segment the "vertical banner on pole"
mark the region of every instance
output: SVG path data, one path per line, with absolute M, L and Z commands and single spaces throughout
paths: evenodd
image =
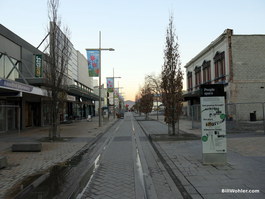
M 115 98 L 119 98 L 119 88 L 115 88 L 114 91 L 114 96 Z
M 87 52 L 88 68 L 89 72 L 89 76 L 92 77 L 99 77 L 100 70 L 99 61 L 99 50 L 86 50 Z
M 112 77 L 110 78 L 106 78 L 107 84 L 107 89 L 109 93 L 114 92 L 114 78 Z
M 225 108 L 224 89 L 223 85 L 217 84 L 219 85 L 205 85 L 201 86 L 201 99 L 200 97 L 201 105 L 201 115 L 202 145 L 203 159 L 203 163 L 208 164 L 226 164 L 226 154 L 227 150 L 226 137 L 226 121 Z

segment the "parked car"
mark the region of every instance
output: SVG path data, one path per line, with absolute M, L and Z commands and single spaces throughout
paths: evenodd
M 116 113 L 117 118 L 123 119 L 124 117 L 124 111 L 118 111 L 120 112 Z

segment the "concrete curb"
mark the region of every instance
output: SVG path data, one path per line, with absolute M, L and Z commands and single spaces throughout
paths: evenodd
M 156 145 L 153 141 L 151 136 L 149 135 L 151 134 L 147 134 L 147 132 L 143 126 L 137 121 L 139 125 L 143 131 L 146 136 L 147 136 L 150 143 L 164 167 L 175 184 L 179 191 L 183 197 L 183 198 L 187 199 L 191 199 L 192 198 L 188 192 L 182 184 L 181 182 L 175 174 L 171 167 L 168 164 L 156 146 Z

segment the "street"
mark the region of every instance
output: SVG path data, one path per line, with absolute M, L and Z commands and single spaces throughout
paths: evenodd
M 43 139 L 47 136 L 48 128 L 28 130 L 21 135 L 14 134 L 1 137 L 1 155 L 8 157 L 8 167 L 1 169 L 0 198 L 76 198 L 80 199 L 91 198 L 156 198 L 160 199 L 171 198 L 264 198 L 265 154 L 264 145 L 265 137 L 262 133 L 239 134 L 228 134 L 228 157 L 226 165 L 206 165 L 202 164 L 200 129 L 190 129 L 191 121 L 185 120 L 180 121 L 181 134 L 188 134 L 197 137 L 196 139 L 177 140 L 170 137 L 166 140 L 159 139 L 150 141 L 150 137 L 160 135 L 167 137 L 167 126 L 162 119 L 158 121 L 154 120 L 155 115 L 148 120 L 137 114 L 126 112 L 124 119 L 115 119 L 111 118 L 99 129 L 97 117 L 90 122 L 84 121 L 63 125 L 62 132 L 63 141 L 55 142 L 48 142 Z M 13 152 L 9 149 L 13 143 L 31 141 L 41 141 L 44 149 L 40 152 Z
M 97 165 L 94 170 L 94 173 L 91 177 L 84 190 L 79 194 L 78 198 L 182 198 L 181 194 L 168 174 L 163 166 L 139 125 L 131 113 L 126 113 L 124 119 L 122 119 L 111 128 L 104 136 L 105 141 L 104 144 L 98 152 L 95 164 Z

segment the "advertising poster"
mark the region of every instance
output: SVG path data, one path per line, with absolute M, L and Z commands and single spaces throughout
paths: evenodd
M 226 140 L 226 125 L 225 106 L 224 97 L 202 97 L 200 98 L 201 102 L 201 114 L 202 136 L 202 143 L 203 153 L 226 153 L 227 151 Z

